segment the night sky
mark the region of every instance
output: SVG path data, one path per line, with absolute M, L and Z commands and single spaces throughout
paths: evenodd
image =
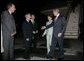
M 38 21 L 41 21 L 41 24 L 44 23 L 47 20 L 46 16 L 40 13 L 41 10 L 44 10 L 46 8 L 48 9 L 48 8 L 52 8 L 53 6 L 52 5 L 57 6 L 57 5 L 54 5 L 54 4 L 62 5 L 63 4 L 63 2 L 59 4 L 56 0 L 2 0 L 2 10 L 1 10 L 1 13 L 2 11 L 6 10 L 6 6 L 9 2 L 13 2 L 16 5 L 16 10 L 15 13 L 13 14 L 15 18 L 16 23 L 21 23 L 24 20 L 24 16 L 26 12 L 29 12 L 32 13 L 36 15 L 36 18 Z M 51 2 L 57 2 L 57 3 L 51 4 Z M 47 6 L 47 5 L 49 5 Z M 50 6 L 48 7 L 48 6 Z M 40 22 L 39 23 L 40 23 Z
M 25 20 L 24 16 L 26 12 L 29 12 L 35 14 L 36 18 L 37 22 L 38 20 L 39 29 L 40 31 L 41 26 L 45 25 L 47 20 L 47 16 L 45 16 L 45 15 L 40 13 L 40 11 L 46 9 L 55 8 L 57 5 L 57 7 L 65 5 L 67 5 L 66 1 L 61 1 L 61 4 L 60 1 L 52 0 L 2 0 L 1 11 L 1 12 L 5 10 L 6 10 L 6 5 L 10 2 L 14 3 L 16 7 L 16 10 L 14 14 L 13 14 L 15 19 L 17 30 L 18 31 L 22 30 L 21 29 L 21 26 L 24 20 Z M 51 3 L 52 1 L 52 5 Z M 56 4 L 56 5 L 55 6 L 55 4 Z
M 2 6 L 1 12 L 5 10 L 6 10 L 6 5 L 10 2 L 14 3 L 16 7 L 16 9 L 15 13 L 13 13 L 15 19 L 17 30 L 18 31 L 22 30 L 21 29 L 22 24 L 25 19 L 24 14 L 25 16 L 25 13 L 29 12 L 33 14 L 35 14 L 36 18 L 37 22 L 38 20 L 39 30 L 40 28 L 43 24 L 44 26 L 47 20 L 47 17 L 44 15 L 40 13 L 41 7 L 43 7 L 45 4 L 46 3 L 48 2 L 43 0 L 43 1 L 38 0 L 40 1 L 37 2 L 36 0 L 4 0 L 2 1 L 2 5 L 1 8 Z

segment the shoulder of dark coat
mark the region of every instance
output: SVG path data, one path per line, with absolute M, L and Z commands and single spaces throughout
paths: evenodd
M 25 21 L 24 19 L 23 24 L 26 23 L 26 19 Z
M 65 16 L 61 15 L 60 16 L 61 19 L 65 19 Z
M 8 14 L 8 11 L 6 10 L 1 13 L 3 14 Z
M 60 16 L 61 18 L 65 18 L 65 16 L 61 15 Z

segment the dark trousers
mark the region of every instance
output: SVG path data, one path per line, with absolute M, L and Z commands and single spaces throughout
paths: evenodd
M 25 48 L 24 57 L 27 57 L 25 58 L 29 57 L 30 51 L 30 40 L 28 41 L 25 40 Z
M 33 47 L 36 48 L 37 44 L 37 43 L 36 39 L 32 39 L 31 42 L 31 46 L 33 43 Z
M 37 42 L 37 34 L 33 35 L 34 39 L 31 40 L 31 46 L 33 43 L 33 51 L 36 52 Z
M 52 38 L 52 42 L 49 54 L 49 56 L 53 57 L 56 46 L 56 45 L 58 41 L 60 52 L 60 58 L 63 58 L 64 56 L 63 44 L 63 40 L 64 36 L 63 34 L 60 38 L 53 36 Z
M 12 37 L 8 38 L 3 39 L 3 43 L 4 51 L 3 56 L 3 60 L 13 60 L 14 58 L 14 38 Z

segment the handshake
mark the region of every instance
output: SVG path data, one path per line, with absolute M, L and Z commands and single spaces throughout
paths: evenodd
M 41 30 L 43 30 L 47 27 L 43 26 L 42 25 Z M 42 37 L 46 36 L 44 35 L 43 33 Z
M 43 26 L 42 25 L 41 30 L 44 30 L 46 27 L 47 26 Z

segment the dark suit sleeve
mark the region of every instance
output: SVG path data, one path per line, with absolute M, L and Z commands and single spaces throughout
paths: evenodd
M 38 22 L 36 20 L 35 24 L 35 28 L 37 29 L 34 30 L 38 30 Z
M 65 17 L 62 17 L 61 20 L 61 24 L 62 28 L 61 32 L 62 34 L 65 30 L 66 26 L 66 21 Z
M 8 14 L 9 13 L 3 12 L 1 16 L 1 20 L 4 25 L 5 25 L 12 35 L 13 31 L 11 25 L 11 23 L 10 18 Z
M 12 23 L 11 23 L 13 31 L 14 33 L 16 30 L 15 21 L 13 20 L 12 19 Z
M 33 25 L 33 29 L 34 31 L 38 30 L 38 25 L 37 21 L 35 21 L 35 25 Z
M 46 30 L 47 29 L 51 27 L 54 26 L 54 22 L 50 23 L 52 24 L 46 26 Z
M 23 23 L 22 26 L 22 31 L 25 38 L 27 38 L 28 37 L 26 31 L 25 23 Z

